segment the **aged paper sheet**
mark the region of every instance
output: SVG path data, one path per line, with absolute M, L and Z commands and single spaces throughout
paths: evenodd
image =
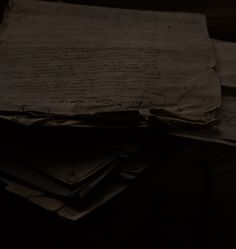
M 158 117 L 168 117 L 186 122 L 205 124 L 214 120 L 214 111 L 221 106 L 220 84 L 215 68 L 216 63 L 211 41 L 210 41 L 204 16 L 199 14 L 172 13 L 115 9 L 25 0 L 12 1 L 1 28 L 0 43 L 0 109 L 2 113 L 2 118 L 17 117 L 13 120 L 22 123 L 31 124 L 35 119 L 28 122 L 24 115 L 28 113 L 39 114 L 46 114 L 42 119 L 52 120 L 57 116 L 67 117 L 101 113 L 136 111 L 148 118 L 151 113 Z M 23 118 L 18 117 L 23 114 Z

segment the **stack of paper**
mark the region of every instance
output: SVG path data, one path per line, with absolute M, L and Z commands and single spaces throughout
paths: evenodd
M 132 152 L 125 150 L 123 145 L 117 146 L 116 151 L 107 149 L 108 145 L 104 146 L 101 145 L 99 149 L 92 145 L 88 146 L 78 146 L 74 149 L 74 145 L 62 145 L 60 149 L 47 147 L 43 148 L 39 151 L 37 147 L 27 151 L 27 155 L 19 153 L 21 149 L 17 148 L 18 151 L 11 151 L 11 158 L 7 156 L 1 158 L 0 177 L 1 181 L 7 185 L 6 190 L 16 193 L 41 206 L 51 211 L 57 212 L 59 215 L 69 219 L 76 220 L 119 193 L 127 187 L 129 182 L 136 178 L 150 163 L 152 159 L 147 156 L 140 154 L 140 149 L 138 145 L 130 145 L 129 147 L 135 148 Z M 62 154 L 60 150 L 64 151 Z
M 79 129 L 88 128 L 128 128 L 155 127 L 160 131 L 164 127 L 171 127 L 173 134 L 176 127 L 189 127 L 194 128 L 214 125 L 219 118 L 217 114 L 221 104 L 221 90 L 213 44 L 208 35 L 205 17 L 199 14 L 173 13 L 126 10 L 98 7 L 91 7 L 61 3 L 43 2 L 32 0 L 12 0 L 5 14 L 0 33 L 0 121 L 12 123 L 29 127 L 67 126 Z M 37 204 L 66 218 L 76 220 L 102 204 L 125 189 L 134 178 L 146 169 L 157 155 L 149 156 L 134 143 L 93 146 L 91 141 L 90 146 L 69 150 L 64 144 L 61 149 L 54 152 L 45 148 L 27 151 L 27 155 L 23 153 L 12 153 L 11 157 L 1 157 L 0 180 L 5 183 L 7 190 L 18 194 Z

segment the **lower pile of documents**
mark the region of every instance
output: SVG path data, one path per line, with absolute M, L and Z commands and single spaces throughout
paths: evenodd
M 61 144 L 58 147 L 54 142 L 53 147 L 45 145 L 43 148 L 27 148 L 22 149 L 18 147 L 14 150 L 12 150 L 11 157 L 7 156 L 3 157 L 1 161 L 0 176 L 0 181 L 4 183 L 6 190 L 21 196 L 34 203 L 67 219 L 73 220 L 77 220 L 98 207 L 127 188 L 130 183 L 150 164 L 151 159 L 140 151 L 144 150 L 141 145 L 135 144 L 122 144 L 116 145 L 108 144 L 97 146 L 90 145 L 76 146 L 65 145 Z M 23 153 L 26 149 L 27 155 Z

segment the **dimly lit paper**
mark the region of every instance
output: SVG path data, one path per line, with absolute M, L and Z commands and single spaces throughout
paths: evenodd
M 232 87 L 236 88 L 236 43 L 234 42 L 229 42 L 217 40 L 214 40 L 214 45 L 216 53 L 218 60 L 218 66 L 219 68 L 222 85 L 226 87 Z
M 66 119 L 76 116 L 80 125 L 79 117 L 85 115 L 92 115 L 100 113 L 125 112 L 136 110 L 147 119 L 152 115 L 163 118 L 167 116 L 174 120 L 200 124 L 207 124 L 215 119 L 214 112 L 221 104 L 221 97 L 219 80 L 215 70 L 216 63 L 211 43 L 209 39 L 204 15 L 194 14 L 154 12 L 116 9 L 24 0 L 16 0 L 11 2 L 10 9 L 6 15 L 1 29 L 0 60 L 0 108 L 3 112 L 2 118 L 30 113 L 37 114 L 42 113 L 46 115 L 40 120 L 30 120 L 30 122 L 37 121 L 53 123 L 55 116 L 62 116 Z M 17 117 L 16 121 L 28 125 L 27 119 Z
M 69 196 L 73 193 L 75 189 L 69 187 L 62 184 L 60 184 L 52 178 L 47 177 L 31 168 L 15 162 L 11 162 L 7 163 L 8 162 L 1 161 L 0 173 L 6 177 L 10 179 L 12 179 L 20 183 L 30 187 L 34 187 L 34 188 L 45 192 L 46 193 L 50 194 L 53 196 L 58 197 L 65 198 Z
M 32 148 L 28 153 L 23 155 L 17 151 L 12 153 L 12 158 L 1 158 L 0 176 L 7 185 L 6 189 L 28 199 L 32 202 L 49 210 L 54 211 L 60 206 L 60 215 L 68 217 L 70 219 L 77 219 L 95 209 L 126 188 L 129 180 L 135 179 L 137 175 L 143 172 L 152 161 L 148 155 L 139 155 L 138 148 L 141 146 L 125 144 L 118 145 L 107 147 L 101 144 L 100 152 L 96 151 L 93 147 L 89 146 L 90 151 L 85 145 L 83 149 L 79 147 L 71 152 L 68 148 L 58 152 L 57 150 L 50 153 L 47 149 L 43 148 L 39 151 Z M 113 153 L 105 151 L 110 149 Z
M 1 161 L 0 173 L 7 177 L 25 185 L 30 186 L 43 191 L 48 194 L 55 197 L 66 199 L 82 198 L 92 191 L 101 183 L 118 164 L 120 160 L 116 160 L 105 162 L 103 158 L 103 163 L 101 166 L 101 158 L 97 161 L 90 160 L 94 156 L 92 152 L 86 160 L 80 160 L 79 154 L 77 160 L 73 162 L 73 160 L 68 156 L 67 162 L 61 161 L 63 157 L 59 158 L 55 157 L 53 161 L 50 156 L 38 161 L 36 157 L 34 161 L 26 163 L 27 159 L 20 163 L 18 158 L 15 162 Z
M 226 144 L 232 146 L 236 146 L 236 82 L 236 45 L 233 43 L 226 42 L 214 40 L 214 44 L 217 56 L 219 74 L 221 78 L 221 83 L 223 88 L 222 99 L 222 107 L 219 111 L 218 115 L 220 122 L 216 125 L 214 127 L 202 129 L 188 129 L 173 131 L 170 133 L 180 136 L 211 142 L 221 143 Z
M 0 180 L 6 184 L 5 190 L 18 195 L 43 208 L 49 211 L 54 212 L 63 218 L 70 220 L 75 221 L 81 218 L 91 212 L 105 203 L 120 193 L 127 188 L 127 184 L 120 182 L 115 182 L 106 189 L 106 191 L 102 191 L 95 201 L 91 203 L 80 208 L 78 207 L 76 208 L 68 205 L 64 202 L 55 198 L 46 195 L 42 192 L 23 185 L 18 183 L 14 181 L 3 178 L 0 178 Z
M 31 166 L 39 171 L 51 176 L 64 183 L 73 186 L 79 185 L 83 181 L 97 173 L 103 170 L 107 167 L 112 168 L 112 164 L 119 158 L 117 156 L 106 153 L 99 152 L 95 152 L 91 150 L 86 152 L 78 152 L 73 154 L 59 155 L 58 156 L 52 155 L 53 156 L 47 155 L 43 155 L 39 153 L 38 155 L 34 155 L 30 161 Z
M 184 129 L 172 130 L 170 133 L 178 136 L 196 139 L 205 141 L 209 142 L 213 142 L 220 143 L 232 146 L 236 146 L 236 96 L 223 96 L 223 104 L 222 108 L 219 113 L 220 123 L 211 128 L 195 129 Z

